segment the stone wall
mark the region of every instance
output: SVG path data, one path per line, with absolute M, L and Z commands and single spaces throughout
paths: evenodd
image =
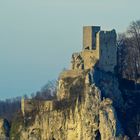
M 116 66 L 117 62 L 117 53 L 116 38 L 116 34 L 115 30 L 111 30 L 113 31 L 101 31 L 97 33 L 96 49 L 97 48 L 99 48 L 99 65 L 98 63 L 99 68 L 100 68 L 105 71 L 109 71 L 114 72 L 114 67 Z
M 55 102 L 55 101 L 38 100 L 32 99 L 22 99 L 21 104 L 21 109 L 23 116 L 26 116 L 28 114 L 32 114 L 34 110 L 35 112 L 39 110 L 40 112 L 44 112 L 53 110 L 54 107 L 56 103 Z
M 94 50 L 85 50 L 79 53 L 75 53 L 72 55 L 71 68 L 71 69 L 75 70 L 76 69 L 82 69 L 80 70 L 85 69 L 87 70 L 88 69 L 92 69 L 97 62 L 98 62 L 99 58 L 99 52 L 97 48 L 96 50 L 92 51 Z
M 24 117 L 26 113 L 29 113 L 33 111 L 35 107 L 34 105 L 34 101 L 32 100 L 22 98 L 21 103 L 21 110 Z
M 116 37 L 117 37 L 116 34 L 115 30 L 107 31 L 101 31 L 99 26 L 85 26 L 83 29 L 83 51 L 79 54 L 81 54 L 82 62 L 84 62 L 84 66 L 89 66 L 84 69 L 89 68 L 90 58 L 91 57 L 93 57 L 97 59 L 98 61 L 98 67 L 103 70 L 106 71 L 114 72 L 114 67 L 116 66 L 117 62 L 117 54 Z M 86 56 L 88 55 L 89 57 Z M 93 65 L 94 67 L 94 62 Z M 90 67 L 91 69 L 91 66 Z

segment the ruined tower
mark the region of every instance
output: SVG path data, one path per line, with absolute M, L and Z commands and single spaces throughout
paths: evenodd
M 83 29 L 83 49 L 86 49 L 91 50 L 96 49 L 96 33 L 100 31 L 100 26 L 84 26 Z
M 99 60 L 98 67 L 104 70 L 105 71 L 115 72 L 114 71 L 114 67 L 116 66 L 117 62 L 117 51 L 116 40 L 117 34 L 116 36 L 116 32 L 114 29 L 110 31 L 99 31 L 96 36 L 96 48 L 99 48 Z
M 103 70 L 106 71 L 114 72 L 114 67 L 115 67 L 117 62 L 116 57 L 117 52 L 116 41 L 116 31 L 114 29 L 110 31 L 104 31 L 100 30 L 100 26 L 84 26 L 83 29 L 83 49 L 84 51 L 88 50 L 94 52 L 92 53 L 95 58 L 98 59 L 98 67 Z

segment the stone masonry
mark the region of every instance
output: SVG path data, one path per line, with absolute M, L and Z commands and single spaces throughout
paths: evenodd
M 72 56 L 72 69 L 92 69 L 95 65 L 102 70 L 107 71 L 105 72 L 110 72 L 114 73 L 114 69 L 117 63 L 117 56 L 116 37 L 117 37 L 116 32 L 114 29 L 110 31 L 104 31 L 100 30 L 100 26 L 84 26 L 83 29 L 83 51 L 79 53 L 74 53 Z

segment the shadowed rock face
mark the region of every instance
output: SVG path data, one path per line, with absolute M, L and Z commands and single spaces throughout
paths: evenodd
M 124 103 L 121 92 L 119 88 L 119 84 L 118 79 L 113 73 L 103 71 L 103 70 L 95 68 L 94 71 L 93 69 L 91 73 L 93 74 L 90 76 L 93 76 L 93 81 L 97 87 L 101 90 L 102 94 L 102 96 L 106 98 L 110 98 L 113 102 L 114 107 L 119 108 L 119 109 L 123 107 L 123 103 Z

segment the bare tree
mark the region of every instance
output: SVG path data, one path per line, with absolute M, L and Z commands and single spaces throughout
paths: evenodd
M 32 94 L 31 98 L 32 96 L 32 99 L 43 100 L 50 100 L 56 98 L 56 91 L 57 85 L 57 81 L 47 81 L 49 82 L 40 89 L 42 90 L 35 92 L 37 93 Z
M 135 75 L 135 79 L 137 83 L 137 79 L 138 80 L 140 76 L 140 71 L 139 73 L 140 69 L 140 20 L 136 21 L 133 21 L 130 25 L 127 31 L 128 35 L 130 39 L 129 38 L 129 42 L 133 48 L 133 51 L 134 55 L 133 57 L 134 61 Z
M 140 54 L 140 20 L 137 21 L 133 21 L 130 25 L 127 31 L 128 34 L 131 39 L 131 41 L 132 45 L 138 49 Z
M 119 34 L 118 45 L 118 58 L 119 72 L 123 78 L 126 78 L 131 80 L 135 80 L 137 83 L 140 78 L 140 20 L 137 21 L 133 21 L 129 26 L 126 32 L 120 35 Z

